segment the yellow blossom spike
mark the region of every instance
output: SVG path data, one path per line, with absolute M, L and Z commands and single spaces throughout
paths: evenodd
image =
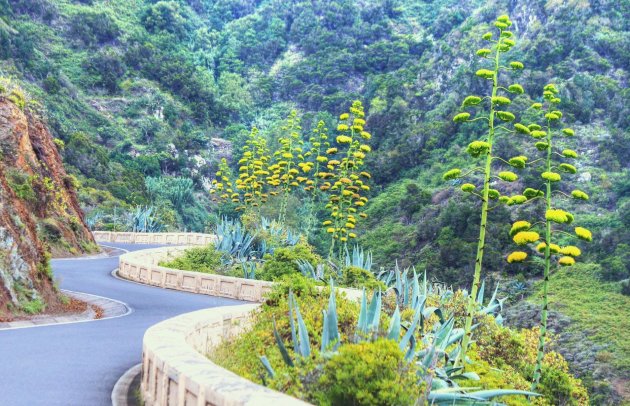
M 523 231 L 516 233 L 513 238 L 514 242 L 518 245 L 524 245 L 538 241 L 540 239 L 540 235 L 536 232 L 532 231 Z
M 524 252 L 520 251 L 516 251 L 511 253 L 510 253 L 507 258 L 507 262 L 510 263 L 515 263 L 522 262 L 527 258 L 528 254 Z

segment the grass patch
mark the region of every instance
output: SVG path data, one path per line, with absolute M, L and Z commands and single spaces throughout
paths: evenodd
M 579 264 L 573 267 L 562 269 L 551 276 L 549 288 L 549 300 L 551 309 L 560 311 L 573 319 L 575 329 L 592 332 L 591 338 L 597 343 L 609 345 L 609 351 L 615 354 L 611 361 L 612 365 L 626 372 L 630 372 L 630 307 L 630 297 L 620 294 L 620 283 L 600 281 L 598 277 L 600 266 L 593 264 Z M 541 291 L 537 291 L 535 298 L 540 297 Z

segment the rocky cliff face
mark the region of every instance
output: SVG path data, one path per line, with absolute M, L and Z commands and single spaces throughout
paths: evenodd
M 0 319 L 14 311 L 22 309 L 36 310 L 46 304 L 54 306 L 58 299 L 53 287 L 49 263 L 50 254 L 59 255 L 70 255 L 93 251 L 98 249 L 86 224 L 74 188 L 74 179 L 65 172 L 56 144 L 43 121 L 27 110 L 23 111 L 11 100 L 0 96 Z

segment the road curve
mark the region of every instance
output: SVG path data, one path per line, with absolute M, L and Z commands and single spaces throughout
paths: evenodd
M 118 256 L 95 259 L 53 260 L 52 266 L 55 277 L 59 279 L 61 288 L 116 299 L 128 305 L 132 311 L 128 316 L 96 321 L 0 331 L 0 406 L 31 406 L 35 405 L 86 406 L 111 405 L 111 392 L 118 378 L 132 366 L 141 362 L 142 338 L 147 328 L 156 323 L 176 315 L 204 308 L 240 304 L 240 301 L 181 292 L 136 284 L 114 278 L 110 272 L 118 266 Z M 155 245 L 112 244 L 107 245 L 132 251 L 156 247 Z

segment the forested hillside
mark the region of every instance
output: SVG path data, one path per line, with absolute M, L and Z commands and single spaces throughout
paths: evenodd
M 92 226 L 115 229 L 143 215 L 151 217 L 157 228 L 205 230 L 215 210 L 206 192 L 221 159 L 240 151 L 252 125 L 273 141 L 288 112 L 297 108 L 304 129 L 314 129 L 320 119 L 331 129 L 337 128 L 337 114 L 347 110 L 352 100 L 363 100 L 373 150 L 366 162 L 374 179 L 359 244 L 373 252 L 376 266 L 389 267 L 397 260 L 400 265 L 426 269 L 433 279 L 460 286 L 469 286 L 477 241 L 479 210 L 449 182 L 442 181 L 442 173 L 453 166 L 467 167 L 464 148 L 484 131 L 481 125 L 457 126 L 452 120 L 466 94 L 483 93 L 485 82 L 474 74 L 480 66 L 475 54 L 480 37 L 499 14 L 509 13 L 518 43 L 511 53 L 526 66 L 518 80 L 526 91 L 513 102 L 523 107 L 540 98 L 545 84 L 554 82 L 562 95 L 563 120 L 575 130 L 580 174 L 571 181 L 591 196 L 589 202 L 573 209 L 593 232 L 593 244 L 583 253 L 591 275 L 618 296 L 630 272 L 630 111 L 630 1 L 626 0 L 434 0 L 253 1 L 249 0 L 0 0 L 0 75 L 25 87 L 31 104 L 46 116 L 54 136 L 63 142 L 62 152 L 68 172 L 80 179 L 79 197 Z M 512 297 L 525 297 L 536 290 L 533 264 L 508 266 L 504 259 L 510 248 L 510 211 L 502 207 L 491 212 L 485 265 L 493 279 L 500 279 Z M 502 156 L 517 156 L 524 147 L 516 138 L 500 140 L 495 149 Z M 630 359 L 625 340 L 611 350 L 619 358 Z M 299 214 L 299 202 L 291 201 L 290 211 Z M 628 375 L 628 361 L 615 364 Z

